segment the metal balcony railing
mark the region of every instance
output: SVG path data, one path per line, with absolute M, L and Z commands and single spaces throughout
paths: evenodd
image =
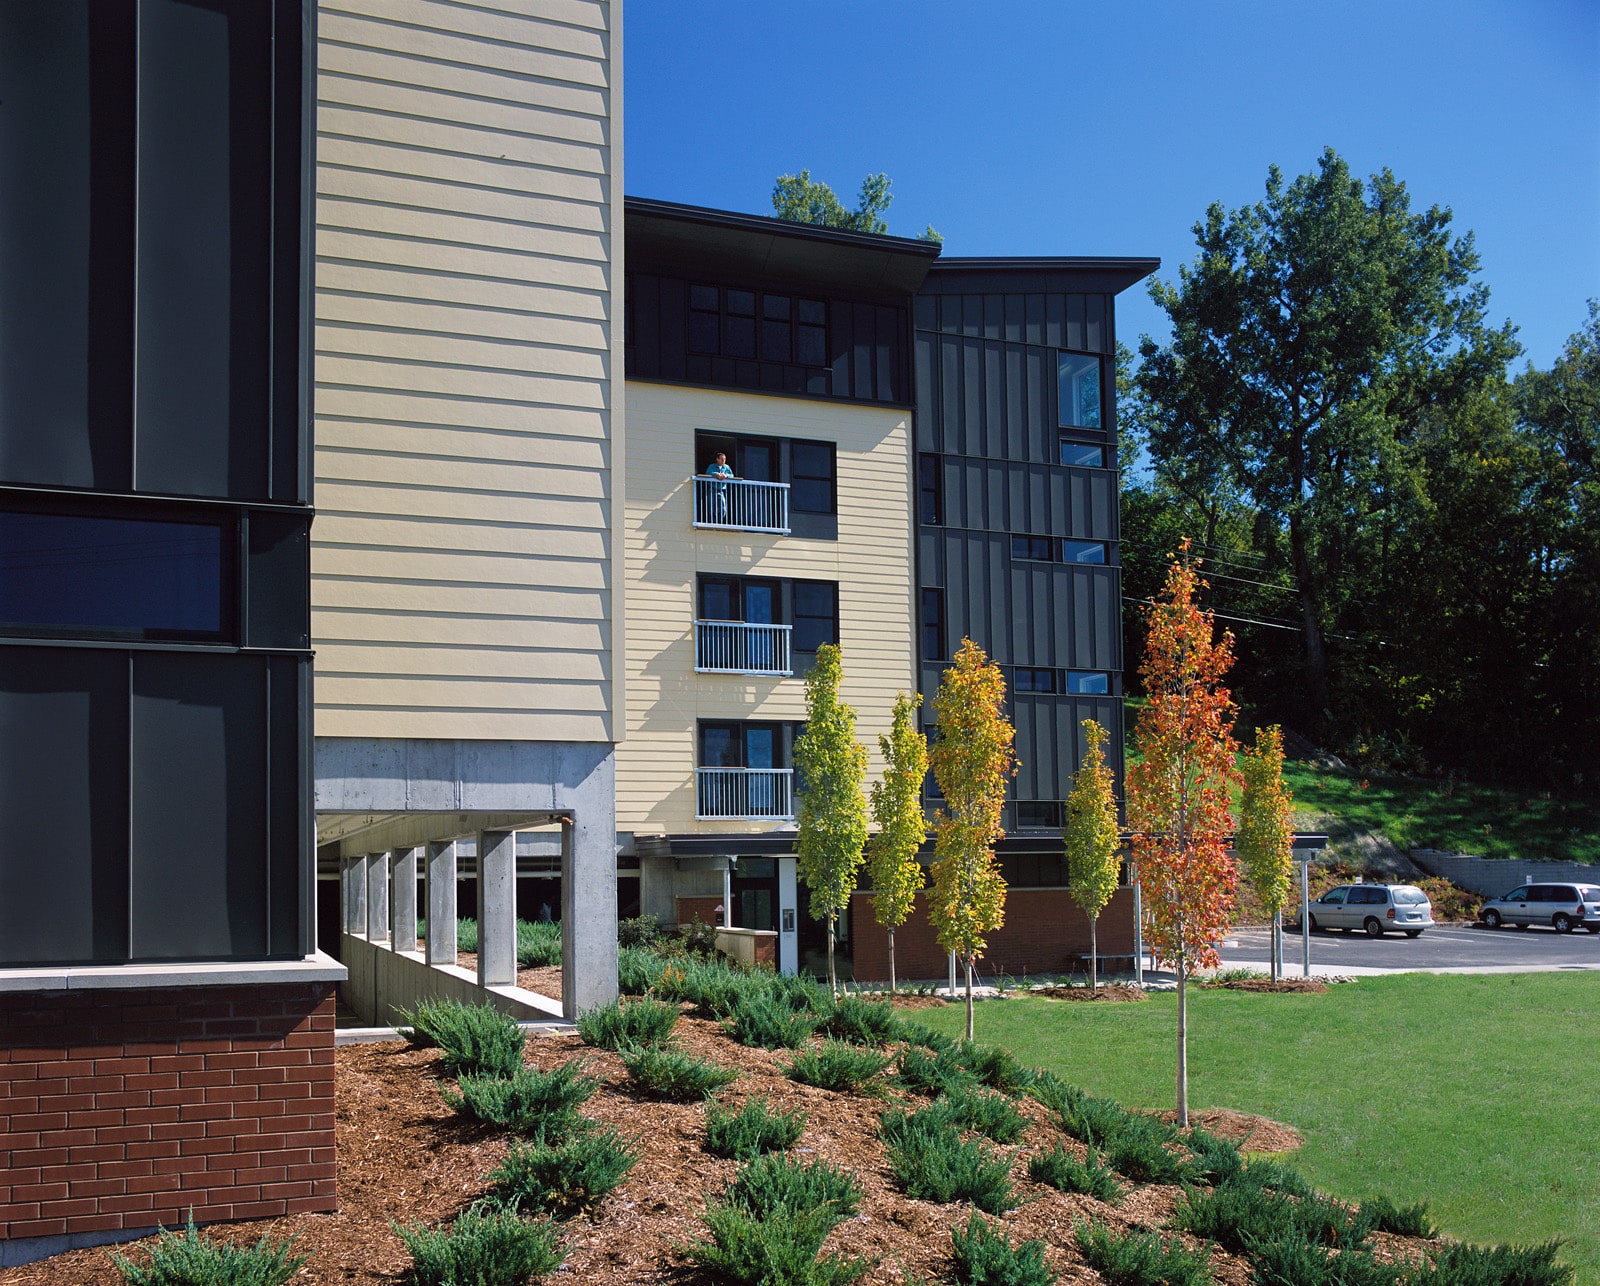
M 793 770 L 757 768 L 699 768 L 697 772 L 697 818 L 733 820 L 788 820 L 793 818 Z
M 694 490 L 694 526 L 698 527 L 787 534 L 789 530 L 788 509 L 789 484 L 733 479 L 724 479 L 697 475 L 692 478 Z
M 695 624 L 696 642 L 696 670 L 700 672 L 787 676 L 791 674 L 790 649 L 792 627 L 787 625 L 698 620 Z

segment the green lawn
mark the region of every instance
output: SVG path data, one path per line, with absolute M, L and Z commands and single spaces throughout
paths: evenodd
M 1429 847 L 1490 857 L 1518 857 L 1541 860 L 1600 861 L 1600 805 L 1575 799 L 1530 795 L 1508 789 L 1439 780 L 1320 769 L 1299 761 L 1285 764 L 1285 781 L 1294 795 L 1296 812 L 1302 820 L 1316 814 L 1331 814 L 1358 828 L 1383 832 L 1401 849 Z
M 1350 1200 L 1383 1193 L 1402 1203 L 1426 1200 L 1446 1233 L 1475 1242 L 1533 1242 L 1561 1236 L 1580 1283 L 1600 1283 L 1600 1028 L 1600 973 L 1445 976 L 1405 975 L 1341 984 L 1318 996 L 1190 990 L 1190 1107 L 1226 1107 L 1262 1114 L 1297 1127 L 1306 1141 L 1292 1162 L 1320 1189 Z M 1159 993 L 1143 1004 L 1098 1005 L 1017 998 L 982 1003 L 976 1015 L 978 1041 L 1004 1046 L 1032 1065 L 1050 1068 L 1090 1091 L 1139 1107 L 1170 1108 L 1174 1103 L 1175 994 Z M 914 1015 L 941 1030 L 960 1035 L 964 1012 L 955 1006 Z

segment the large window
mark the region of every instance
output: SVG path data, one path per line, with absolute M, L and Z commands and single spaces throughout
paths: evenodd
M 1058 358 L 1058 423 L 1063 427 L 1105 429 L 1102 408 L 1102 379 L 1103 359 L 1095 355 L 1061 352 Z
M 1014 535 L 1011 540 L 1012 558 L 1017 560 L 1050 561 L 1083 564 L 1104 565 L 1108 560 L 1107 546 L 1104 542 L 1071 540 L 1059 537 Z
M 835 443 L 701 430 L 695 434 L 694 473 L 703 477 L 713 466 L 719 453 L 723 455 L 736 480 L 730 489 L 731 508 L 737 510 L 744 501 L 735 490 L 739 482 L 785 484 L 785 525 L 794 536 L 817 539 L 837 539 L 837 463 Z M 748 488 L 756 494 L 748 500 L 766 505 L 768 488 Z
M 832 514 L 836 512 L 836 465 L 834 444 L 826 442 L 794 441 L 791 445 L 790 503 L 793 513 Z
M 838 593 L 836 584 L 829 582 L 807 581 L 793 581 L 792 586 L 793 612 L 793 647 L 802 658 L 813 655 L 823 643 L 838 644 L 839 638 Z
M 924 525 L 943 525 L 942 486 L 940 456 L 924 453 L 919 456 L 919 522 Z
M 704 284 L 689 285 L 688 351 L 697 354 L 815 367 L 828 365 L 827 308 L 826 301 Z
M 921 634 L 922 660 L 927 661 L 945 658 L 944 592 L 939 588 L 923 588 L 921 592 Z

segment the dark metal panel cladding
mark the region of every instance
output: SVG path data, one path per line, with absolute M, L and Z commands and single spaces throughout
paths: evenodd
M 1004 296 L 997 294 L 988 294 L 983 297 L 983 336 L 990 340 L 999 340 L 1003 338 L 1004 322 Z
M 980 537 L 984 554 L 983 603 L 986 610 L 986 640 L 978 639 L 993 661 L 1002 664 L 1010 663 L 1013 653 L 1010 637 L 1011 606 L 1008 598 L 1009 538 L 1001 532 Z
M 1024 338 L 1026 343 L 1041 347 L 1044 343 L 1044 326 L 1045 314 L 1044 295 L 1031 293 L 1025 296 L 1025 321 Z
M 1065 347 L 1074 350 L 1082 350 L 1086 348 L 1085 328 L 1086 296 L 1082 294 L 1072 294 L 1065 297 L 1067 309 L 1067 322 Z
M 1045 340 L 1046 345 L 1053 348 L 1065 348 L 1066 318 L 1065 298 L 1060 293 L 1053 293 L 1046 296 L 1046 317 Z
M 1025 350 L 1013 344 L 1005 348 L 1005 377 L 1006 385 L 1004 394 L 1005 434 L 1006 457 L 1013 460 L 1023 460 L 1029 458 L 1030 437 L 1028 433 L 1025 408 L 1026 382 L 1024 371 Z
M 271 264 L 272 284 L 270 377 L 272 386 L 270 422 L 270 496 L 280 503 L 309 503 L 309 471 L 301 466 L 303 457 L 310 454 L 309 440 L 302 440 L 301 361 L 308 353 L 301 273 L 302 237 L 308 250 L 312 236 L 304 224 L 307 211 L 307 182 L 312 176 L 304 117 L 306 104 L 306 37 L 311 36 L 314 51 L 314 5 L 302 6 L 301 0 L 275 0 L 273 17 L 272 234 Z
M 1034 697 L 1012 694 L 1008 712 L 1015 729 L 1015 744 L 1032 748 L 1038 744 L 1041 707 L 1042 703 Z M 1008 793 L 1019 799 L 1038 799 L 1041 782 L 1049 779 L 1041 777 L 1040 768 L 1034 753 L 1019 756 L 1018 770 Z
M 690 377 L 686 364 L 687 289 L 684 282 L 678 279 L 667 278 L 659 280 L 658 295 L 659 310 L 657 315 L 658 335 L 660 347 L 659 372 L 662 378 L 682 380 Z
M 129 746 L 130 792 L 131 957 L 135 959 L 260 959 L 267 955 L 268 827 L 266 752 L 267 701 L 264 658 L 239 654 L 216 656 L 143 652 L 134 654 Z
M 127 956 L 128 656 L 119 650 L 0 647 L 0 831 L 7 860 L 0 862 L 0 966 L 76 962 L 116 963 Z
M 985 341 L 983 349 L 983 409 L 984 421 L 982 426 L 983 454 L 996 459 L 1004 458 L 1006 451 L 1006 429 L 1003 409 L 1004 405 L 1003 367 L 1004 349 L 999 343 Z
M 309 538 L 311 519 L 309 512 L 262 511 L 247 512 L 247 566 L 245 580 L 247 603 L 245 644 L 250 647 L 296 649 L 309 648 Z
M 1009 531 L 1013 525 L 1007 502 L 1006 476 L 1008 471 L 1005 464 L 999 460 L 985 461 L 985 473 L 988 508 L 988 526 L 999 531 Z
M 831 307 L 829 334 L 832 382 L 835 394 L 841 396 L 856 396 L 852 382 L 852 372 L 854 345 L 853 309 L 847 304 Z
M 852 375 L 850 388 L 852 396 L 862 399 L 874 398 L 873 359 L 875 328 L 875 309 L 869 304 L 853 304 L 852 308 L 853 316 Z
M 267 799 L 267 952 L 273 957 L 284 958 L 302 955 L 302 876 L 301 825 L 305 776 L 299 714 L 301 669 L 311 664 L 309 658 L 276 655 L 266 660 L 267 714 L 265 766 L 268 774 Z M 305 878 L 314 881 L 314 867 Z
M 1009 343 L 1023 343 L 1025 331 L 1025 307 L 1024 296 L 1017 294 L 1006 294 L 1004 298 L 1004 312 L 1005 316 L 1003 337 Z
M 946 561 L 945 557 L 946 541 L 942 538 L 946 528 L 925 529 L 923 538 L 918 542 L 918 587 L 936 588 L 946 585 L 945 569 Z
M 1109 329 L 1106 318 L 1107 295 L 1099 294 L 1086 296 L 1085 347 L 1093 352 L 1108 353 L 1112 351 L 1109 342 Z
M 961 356 L 960 341 L 943 335 L 939 341 L 940 355 L 940 383 L 939 394 L 941 441 L 940 450 L 948 454 L 966 455 L 962 432 L 961 381 Z
M 959 334 L 961 329 L 962 299 L 960 295 L 948 294 L 939 297 L 939 330 L 946 334 Z
M 140 491 L 219 497 L 268 498 L 272 150 L 271 11 L 259 5 L 214 9 L 167 0 L 143 0 L 139 8 L 139 134 L 135 482 Z
M 963 335 L 971 338 L 980 337 L 983 332 L 983 301 L 980 295 L 960 295 L 962 316 L 961 329 Z
M 938 315 L 939 304 L 937 295 L 918 294 L 913 301 L 914 326 L 917 330 L 932 331 L 938 329 Z
M 937 417 L 939 364 L 934 360 L 936 340 L 932 334 L 919 330 L 914 339 L 916 374 L 915 422 L 916 448 L 919 452 L 937 452 L 941 450 L 937 430 Z M 933 303 L 931 299 L 919 298 L 917 302 L 919 314 L 923 309 L 923 305 Z
M 963 342 L 962 363 L 962 394 L 963 432 L 961 450 L 967 455 L 980 456 L 985 454 L 982 388 L 982 347 L 978 341 Z
M 625 366 L 629 377 L 654 378 L 661 375 L 660 297 L 660 278 L 650 274 L 630 274 L 627 279 L 627 316 L 628 326 Z
M 1055 383 L 1053 370 L 1046 370 L 1046 354 L 1040 349 L 1029 349 L 1025 356 L 1027 388 L 1028 437 L 1030 445 L 1028 458 L 1038 461 L 1051 461 L 1057 458 L 1057 432 L 1055 424 Z
M 90 5 L 84 0 L 9 0 L 0 11 L 0 336 L 0 482 L 124 490 L 131 486 L 135 73 L 132 0 Z

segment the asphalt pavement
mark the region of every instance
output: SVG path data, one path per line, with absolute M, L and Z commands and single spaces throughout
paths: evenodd
M 1322 931 L 1310 934 L 1311 975 L 1354 976 L 1400 972 L 1471 973 L 1600 970 L 1600 935 L 1580 930 L 1565 935 L 1543 927 L 1493 930 L 1463 925 L 1435 925 L 1413 940 L 1394 933 L 1373 940 L 1360 932 Z M 1251 967 L 1265 971 L 1270 961 L 1269 931 L 1240 929 L 1224 940 L 1220 950 L 1224 968 Z M 1284 930 L 1284 976 L 1302 976 L 1302 939 L 1298 930 Z

